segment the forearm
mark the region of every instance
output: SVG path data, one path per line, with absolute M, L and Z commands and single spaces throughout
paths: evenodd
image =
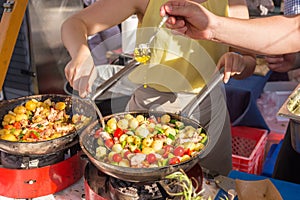
M 261 54 L 282 54 L 287 53 L 296 52 L 300 50 L 299 38 L 300 38 L 300 15 L 298 16 L 294 16 L 289 19 L 286 17 L 281 16 L 277 16 L 265 18 L 260 18 L 248 20 L 244 20 L 231 18 L 216 17 L 216 20 L 213 27 L 212 26 L 213 40 L 218 42 L 225 43 L 240 48 L 250 50 L 253 52 Z
M 83 23 L 79 20 L 75 18 L 70 18 L 64 22 L 61 29 L 61 35 L 62 41 L 64 45 L 68 51 L 71 57 L 74 58 L 78 55 L 90 56 L 90 53 L 87 42 L 87 30 Z

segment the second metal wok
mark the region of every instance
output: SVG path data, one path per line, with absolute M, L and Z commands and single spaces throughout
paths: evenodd
M 113 116 L 121 116 L 128 113 L 135 114 L 141 114 L 147 117 L 151 115 L 160 116 L 164 114 L 169 114 L 172 118 L 177 119 L 183 122 L 196 128 L 202 127 L 199 123 L 189 118 L 197 105 L 199 105 L 215 86 L 221 81 L 223 77 L 223 73 L 218 73 L 213 76 L 211 80 L 189 104 L 182 110 L 180 114 L 170 113 L 155 111 L 135 111 L 115 114 L 105 117 L 99 121 L 96 121 L 90 124 L 80 135 L 80 145 L 83 151 L 88 157 L 91 162 L 100 170 L 105 173 L 116 178 L 127 181 L 136 182 L 151 181 L 155 181 L 160 179 L 173 172 L 177 171 L 181 168 L 185 171 L 187 171 L 193 167 L 200 159 L 207 155 L 206 151 L 210 151 L 211 149 L 209 134 L 207 132 L 208 138 L 206 146 L 198 155 L 184 162 L 178 164 L 161 167 L 149 168 L 138 168 L 122 167 L 106 163 L 100 160 L 95 157 L 97 141 L 94 136 L 94 132 L 102 126 L 103 126 L 104 122 Z M 137 64 L 133 62 L 128 65 L 125 69 L 126 71 L 118 73 L 114 76 L 102 84 L 97 90 L 97 91 L 91 99 L 93 100 L 100 95 L 121 77 L 137 65 Z
M 184 162 L 177 164 L 173 165 L 169 165 L 161 167 L 145 168 L 137 168 L 123 167 L 109 164 L 100 160 L 96 158 L 97 138 L 94 137 L 95 132 L 101 126 L 97 120 L 88 126 L 80 135 L 80 145 L 83 151 L 88 157 L 93 164 L 100 170 L 109 175 L 122 180 L 133 182 L 151 181 L 155 181 L 161 179 L 167 175 L 180 169 L 187 171 L 190 169 L 201 159 L 202 155 L 206 150 L 205 146 L 198 155 Z M 130 112 L 126 112 L 110 115 L 103 118 L 104 121 L 106 121 L 112 117 L 120 117 L 129 114 L 136 115 L 140 114 L 148 118 L 151 115 L 157 116 L 161 116 L 164 114 L 169 114 L 172 119 L 176 119 L 182 121 L 186 125 L 190 125 L 196 128 L 202 127 L 198 122 L 176 114 L 162 112 L 156 111 L 134 111 Z M 206 144 L 209 143 L 209 137 L 208 140 Z
M 0 140 L 0 150 L 4 151 L 4 152 L 16 155 L 43 155 L 48 154 L 55 153 L 60 150 L 65 149 L 67 144 L 73 141 L 74 139 L 85 127 L 79 129 L 64 136 L 50 140 L 34 142 L 16 142 L 4 140 Z M 17 106 L 23 104 L 29 100 L 34 99 L 41 101 L 48 99 L 55 102 L 61 101 L 66 103 L 66 110 L 67 114 L 71 115 L 76 114 L 82 114 L 88 117 L 91 117 L 91 121 L 94 121 L 96 118 L 96 114 L 93 115 L 95 112 L 91 102 L 72 96 L 67 95 L 51 94 L 47 94 L 43 95 L 36 95 L 23 97 L 10 100 L 4 101 L 0 103 L 0 120 L 2 120 L 5 114 L 12 110 Z

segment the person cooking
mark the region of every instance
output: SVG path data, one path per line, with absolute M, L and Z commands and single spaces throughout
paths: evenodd
M 296 152 L 292 146 L 291 139 L 291 130 L 289 125 L 285 134 L 279 153 L 277 157 L 272 176 L 274 178 L 291 182 L 299 184 L 300 182 L 299 167 L 300 169 L 300 157 L 298 152 Z M 291 53 L 279 55 L 266 56 L 265 58 L 268 63 L 268 67 L 273 71 L 280 72 L 288 72 L 288 71 L 300 68 L 300 52 L 295 53 Z M 300 13 L 300 0 L 285 0 L 284 15 L 294 15 Z
M 299 40 L 300 36 L 300 11 L 300 0 L 285 0 L 285 16 L 277 16 L 246 20 L 233 19 L 218 17 L 211 13 L 199 4 L 190 1 L 172 0 L 161 7 L 161 14 L 163 17 L 166 13 L 172 16 L 167 23 L 167 27 L 193 38 L 200 39 L 216 40 L 220 42 L 238 46 L 258 53 L 267 54 L 272 54 L 272 56 L 267 56 L 266 59 L 271 70 L 281 72 L 286 72 L 300 67 L 300 44 Z M 272 177 L 278 179 L 300 184 L 300 176 L 299 172 L 300 162 L 300 158 L 299 153 L 294 150 L 291 143 L 291 132 L 289 126 L 285 134 L 283 142 L 277 158 Z M 243 40 L 246 36 L 247 40 Z M 220 23 L 220 26 L 215 25 Z M 230 37 L 234 38 L 233 41 Z
M 150 62 L 139 66 L 129 74 L 128 79 L 139 86 L 134 92 L 128 104 L 128 110 L 159 110 L 173 113 L 184 108 L 187 103 L 194 98 L 216 70 L 216 63 L 224 68 L 225 77 L 232 76 L 239 79 L 244 78 L 252 74 L 256 64 L 254 55 L 235 49 L 231 53 L 228 46 L 207 41 L 198 41 L 172 34 L 166 29 L 161 29 L 151 45 L 153 49 Z M 154 32 L 161 19 L 159 11 L 162 4 L 166 3 L 166 0 L 157 1 L 153 0 L 99 0 L 92 5 L 70 17 L 63 23 L 61 31 L 63 43 L 71 55 L 71 60 L 65 68 L 65 76 L 75 90 L 79 90 L 80 96 L 85 97 L 90 90 L 93 71 L 94 67 L 86 41 L 88 36 L 106 29 L 120 23 L 135 13 L 139 19 L 139 25 L 136 44 L 146 43 Z M 222 88 L 216 88 L 210 94 L 210 98 L 206 98 L 190 117 L 199 121 L 208 130 L 211 140 L 206 154 L 200 162 L 201 166 L 225 175 L 231 170 L 231 144 L 230 123 Z M 216 0 L 203 1 L 197 0 L 217 15 L 245 18 L 249 17 L 245 1 L 241 0 L 220 1 Z

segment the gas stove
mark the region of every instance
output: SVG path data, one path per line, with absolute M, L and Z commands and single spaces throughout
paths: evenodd
M 25 156 L 21 155 L 14 155 L 1 151 L 0 170 L 0 196 L 17 199 L 30 199 L 48 195 L 61 191 L 78 181 L 83 175 L 84 168 L 87 161 L 81 158 L 81 149 L 79 145 L 78 139 L 75 139 L 62 150 L 45 155 L 40 156 L 28 155 Z
M 109 176 L 98 170 L 93 164 L 89 163 L 86 166 L 84 173 L 84 181 L 85 199 L 88 200 L 146 200 L 150 199 L 157 200 L 164 200 L 168 198 L 168 195 L 165 191 L 161 184 L 160 184 L 162 180 L 154 182 L 133 182 L 125 181 Z M 198 183 L 202 184 L 203 180 L 202 171 L 201 167 L 197 163 L 192 169 L 187 172 L 187 174 L 190 178 L 193 177 L 197 180 Z M 200 184 L 199 191 L 202 186 Z

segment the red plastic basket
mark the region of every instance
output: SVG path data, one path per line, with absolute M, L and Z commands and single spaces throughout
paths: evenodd
M 232 139 L 232 159 L 233 169 L 236 170 L 253 174 L 260 175 L 262 171 L 264 159 L 265 148 L 267 141 L 267 130 L 254 128 L 250 127 L 241 126 L 231 127 Z

